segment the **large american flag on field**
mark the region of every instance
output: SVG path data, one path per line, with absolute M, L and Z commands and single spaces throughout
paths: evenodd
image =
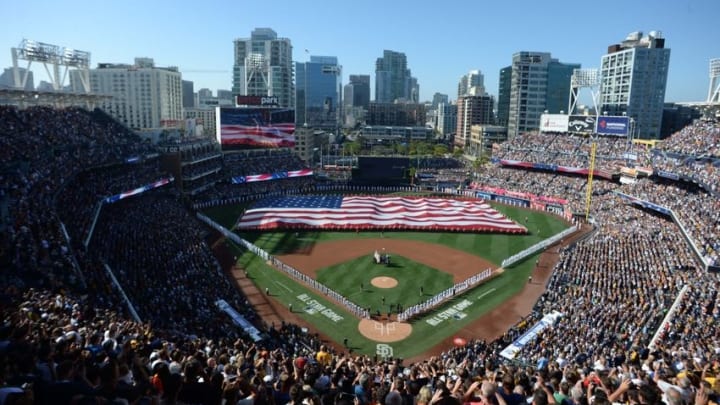
M 447 198 L 348 196 L 333 195 L 315 196 L 304 196 L 269 197 L 258 202 L 244 213 L 237 225 L 238 229 L 250 230 L 295 229 L 380 230 L 409 230 L 526 233 L 526 228 L 510 220 L 480 199 L 465 199 L 459 200 Z

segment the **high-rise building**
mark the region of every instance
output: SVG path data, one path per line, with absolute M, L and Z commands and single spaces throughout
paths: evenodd
M 3 72 L 0 76 L 0 88 L 15 88 L 14 72 L 12 67 L 9 68 L 5 68 Z M 26 91 L 31 91 L 35 89 L 34 84 L 33 76 L 33 72 L 21 67 L 18 67 L 18 71 L 21 82 L 23 77 L 27 74 L 27 79 L 25 85 L 23 89 Z
M 359 107 L 363 107 L 366 111 L 369 107 L 370 101 L 370 75 L 350 75 L 348 84 L 345 86 L 344 99 L 344 104 L 348 106 Z
M 419 85 L 416 78 L 412 77 L 410 69 L 407 68 L 407 59 L 404 53 L 388 50 L 384 50 L 383 57 L 377 59 L 376 64 L 375 97 L 375 101 L 379 103 L 391 103 L 399 100 L 413 103 L 417 103 L 419 99 Z
M 223 89 L 218 89 L 216 93 L 219 105 L 233 105 L 235 104 L 235 100 L 233 96 L 232 91 Z
M 103 63 L 99 64 L 97 68 L 90 70 L 90 86 L 92 93 L 112 96 L 112 98 L 100 102 L 100 108 L 129 127 L 136 129 L 157 128 L 176 125 L 183 119 L 182 108 L 182 83 L 181 74 L 176 67 L 156 67 L 152 58 L 136 58 L 134 65 Z M 70 84 L 73 91 L 78 92 L 83 90 L 78 71 L 70 71 Z
M 341 106 L 340 102 L 342 89 L 341 78 L 342 69 L 338 62 L 337 57 L 331 56 L 311 56 L 309 62 L 296 63 L 296 120 L 296 126 L 302 126 L 306 125 L 310 127 L 332 129 L 337 126 L 340 116 Z
M 432 109 L 437 109 L 440 104 L 447 104 L 449 100 L 449 96 L 448 95 L 437 92 L 433 95 L 432 104 Z
M 484 80 L 484 76 L 480 70 L 472 70 L 467 74 L 462 76 L 459 82 L 458 87 L 458 98 L 468 95 L 485 95 Z
M 398 103 L 382 103 L 372 102 L 366 117 L 367 124 L 371 126 L 406 126 L 410 127 L 417 126 L 425 126 L 426 122 L 426 110 L 424 104 Z
M 257 28 L 251 32 L 251 38 L 234 39 L 234 58 L 232 95 L 274 96 L 278 98 L 278 106 L 283 107 L 294 107 L 295 97 L 293 74 L 292 47 L 290 39 L 284 38 L 278 38 L 276 32 L 269 28 Z
M 609 46 L 607 54 L 601 58 L 600 110 L 603 115 L 627 115 L 634 121 L 635 136 L 646 139 L 659 138 L 661 134 L 662 118 L 671 49 L 665 48 L 665 40 L 660 32 L 652 31 L 643 37 L 643 32 L 634 32 L 628 35 L 622 43 Z
M 183 108 L 195 108 L 194 97 L 194 84 L 192 81 L 182 80 L 182 104 Z
M 457 125 L 454 140 L 454 144 L 460 147 L 464 147 L 468 145 L 471 137 L 471 127 L 474 125 L 489 125 L 494 123 L 493 111 L 494 103 L 494 97 L 487 95 L 469 95 L 461 97 L 457 101 Z
M 512 66 L 508 66 L 500 69 L 499 80 L 497 114 L 496 123 L 501 126 L 508 126 L 510 105 L 511 92 Z
M 199 135 L 203 135 L 214 139 L 216 134 L 216 108 L 203 106 L 204 107 L 192 108 L 186 108 L 183 113 L 185 119 L 195 119 L 196 130 Z
M 437 128 L 438 132 L 444 136 L 454 134 L 457 128 L 457 104 L 440 103 L 437 108 Z
M 408 94 L 406 98 L 407 102 L 416 104 L 419 103 L 420 95 L 419 97 L 420 92 L 419 85 L 417 78 L 410 76 L 410 72 L 408 69 L 408 83 L 407 88 L 408 90 Z
M 510 87 L 510 99 L 508 111 L 508 138 L 511 139 L 521 133 L 538 129 L 540 125 L 540 117 L 545 111 L 556 114 L 567 110 L 567 105 L 570 89 L 570 80 L 574 69 L 579 69 L 581 64 L 564 64 L 552 58 L 550 53 L 522 51 L 514 54 L 511 68 Z

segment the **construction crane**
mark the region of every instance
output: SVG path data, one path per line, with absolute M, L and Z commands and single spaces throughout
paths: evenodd
M 181 70 L 182 73 L 190 73 L 209 74 L 226 74 L 230 72 L 226 70 L 206 70 L 198 69 L 196 70 Z

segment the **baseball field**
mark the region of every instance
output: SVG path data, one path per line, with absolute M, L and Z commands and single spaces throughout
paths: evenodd
M 455 337 L 471 338 L 483 336 L 495 326 L 478 324 L 478 320 L 528 287 L 528 279 L 537 268 L 539 253 L 506 269 L 500 269 L 500 263 L 506 258 L 567 228 L 569 224 L 553 215 L 511 206 L 494 205 L 495 209 L 529 229 L 526 235 L 500 234 L 405 232 L 238 232 L 239 236 L 264 249 L 284 263 L 333 290 L 360 307 L 371 310 L 372 319 L 360 319 L 332 298 L 297 281 L 255 255 L 226 241 L 238 261 L 232 275 L 260 315 L 269 323 L 287 320 L 307 326 L 307 333 L 318 333 L 322 338 L 333 341 L 335 346 L 366 354 L 397 357 L 406 359 L 434 352 Z M 450 297 L 443 305 L 408 322 L 397 322 L 396 313 L 400 310 L 425 301 L 436 294 L 486 269 L 491 269 L 491 276 L 471 290 Z M 227 206 L 205 210 L 206 214 L 230 230 L 242 212 L 242 206 Z M 372 259 L 375 251 L 391 256 L 390 264 L 378 264 Z M 519 314 L 505 313 L 505 323 L 520 321 Z

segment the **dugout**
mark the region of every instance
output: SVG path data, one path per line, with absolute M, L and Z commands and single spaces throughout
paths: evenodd
M 410 184 L 410 159 L 406 157 L 391 157 L 359 156 L 357 162 L 357 168 L 353 168 L 352 173 L 352 183 L 356 185 L 402 186 Z

